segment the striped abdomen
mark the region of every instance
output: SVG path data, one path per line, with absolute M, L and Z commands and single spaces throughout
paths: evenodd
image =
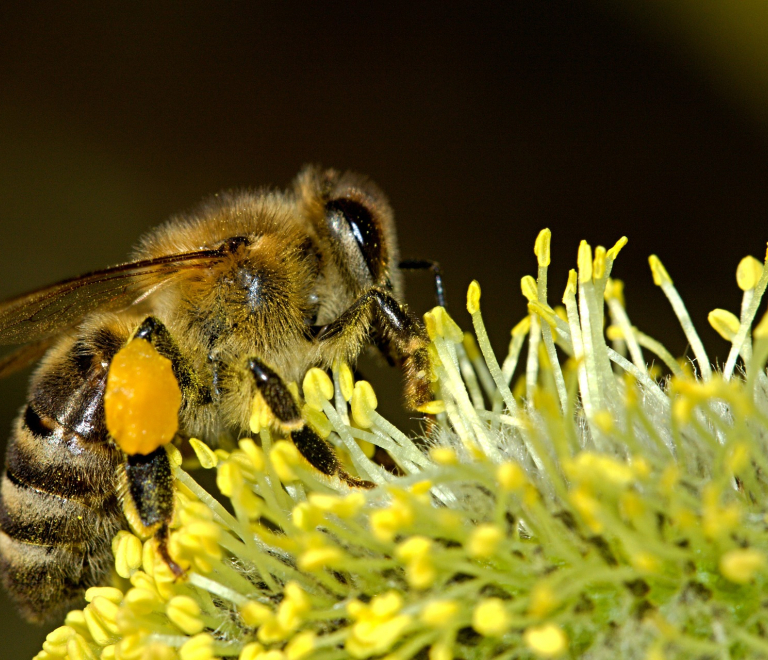
M 0 570 L 5 587 L 14 598 L 26 619 L 42 621 L 81 601 L 84 590 L 96 584 L 108 574 L 112 565 L 111 539 L 118 530 L 126 525 L 116 494 L 116 474 L 122 455 L 108 439 L 104 422 L 103 397 L 109 361 L 121 342 L 115 337 L 105 336 L 106 344 L 96 353 L 82 341 L 65 339 L 47 355 L 31 382 L 29 401 L 16 420 L 7 452 L 0 497 Z

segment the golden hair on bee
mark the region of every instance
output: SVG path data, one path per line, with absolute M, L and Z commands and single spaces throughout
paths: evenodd
M 46 353 L 31 380 L 28 399 L 11 432 L 0 499 L 0 570 L 5 586 L 29 620 L 45 620 L 81 601 L 84 590 L 100 581 L 110 568 L 112 535 L 130 526 L 156 538 L 170 568 L 181 573 L 166 547 L 167 529 L 173 513 L 173 472 L 162 443 L 140 449 L 125 443 L 105 414 L 104 398 L 109 396 L 110 366 L 116 355 L 138 341 L 148 341 L 150 353 L 168 361 L 180 393 L 176 442 L 193 436 L 210 442 L 247 435 L 253 397 L 258 394 L 267 406 L 273 432 L 290 438 L 312 467 L 352 488 L 369 488 L 374 485 L 349 473 L 329 445 L 305 424 L 288 383 L 300 380 L 312 366 L 327 369 L 341 360 L 353 365 L 363 349 L 373 345 L 404 372 L 406 406 L 416 411 L 433 398 L 425 326 L 402 302 L 402 269 L 431 269 L 441 297 L 440 271 L 432 261 L 400 262 L 392 210 L 380 190 L 363 176 L 307 166 L 288 191 L 225 192 L 210 198 L 191 212 L 174 217 L 142 238 L 130 262 L 51 285 L 0 304 L 0 343 L 24 345 L 0 363 L 1 376 Z

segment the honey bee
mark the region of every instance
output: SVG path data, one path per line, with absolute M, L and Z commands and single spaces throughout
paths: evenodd
M 4 584 L 26 619 L 41 622 L 80 602 L 85 589 L 104 580 L 112 568 L 111 539 L 119 529 L 128 529 L 128 510 L 163 543 L 173 511 L 172 469 L 163 446 L 147 454 L 125 454 L 111 436 L 105 423 L 104 394 L 112 357 L 130 342 L 143 338 L 170 362 L 182 396 L 178 437 L 237 438 L 248 433 L 251 401 L 258 392 L 271 412 L 274 430 L 290 437 L 302 455 L 320 472 L 356 488 L 373 485 L 346 472 L 332 448 L 303 422 L 298 405 L 286 383 L 300 380 L 310 367 L 329 368 L 340 360 L 353 365 L 364 347 L 373 345 L 404 371 L 406 407 L 417 411 L 432 398 L 425 327 L 402 303 L 402 270 L 432 269 L 440 301 L 443 289 L 438 265 L 427 261 L 399 262 L 392 210 L 380 190 L 362 175 L 306 167 L 287 191 L 229 192 L 216 195 L 188 214 L 174 217 L 142 238 L 131 262 L 70 279 L 0 303 L 0 344 L 24 344 L 0 363 L 0 377 L 43 357 L 31 380 L 28 399 L 12 428 L 0 498 L 0 570 Z

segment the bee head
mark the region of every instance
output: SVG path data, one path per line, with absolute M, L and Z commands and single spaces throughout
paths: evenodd
M 298 192 L 307 214 L 333 260 L 353 291 L 359 292 L 373 285 L 385 286 L 399 295 L 400 287 L 399 273 L 396 267 L 398 257 L 397 244 L 392 210 L 386 198 L 376 185 L 361 175 L 309 167 L 304 170 L 297 181 Z

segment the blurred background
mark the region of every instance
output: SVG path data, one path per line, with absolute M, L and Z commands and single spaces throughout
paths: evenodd
M 544 226 L 553 230 L 550 301 L 559 300 L 581 238 L 609 247 L 625 233 L 630 239 L 613 272 L 626 281 L 627 309 L 634 322 L 681 356 L 687 343 L 661 291 L 652 284 L 646 257 L 657 252 L 673 277 L 713 358 L 724 359 L 728 346 L 707 326 L 706 313 L 717 306 L 737 311 L 740 298 L 733 273 L 741 257 L 751 253 L 762 260 L 768 236 L 768 15 L 761 1 L 686 0 L 654 4 L 631 0 L 440 3 L 207 3 L 192 0 L 172 8 L 155 3 L 9 4 L 0 6 L 0 286 L 1 297 L 123 260 L 142 232 L 214 191 L 233 187 L 286 186 L 304 163 L 314 162 L 368 173 L 387 192 L 396 211 L 403 256 L 438 259 L 444 267 L 449 306 L 461 325 L 470 325 L 464 306 L 466 288 L 473 277 L 481 281 L 486 322 L 497 351 L 505 353 L 509 330 L 525 313 L 519 278 L 536 270 L 532 241 Z M 0 657 L 27 658 L 36 653 L 48 629 L 25 626 L 2 597 Z M 368 365 L 365 374 L 380 388 L 383 411 L 401 421 L 397 374 Z M 0 383 L 0 427 L 7 429 L 24 399 L 27 373 Z M 432 285 L 426 275 L 409 277 L 409 299 L 419 313 L 433 305 Z

